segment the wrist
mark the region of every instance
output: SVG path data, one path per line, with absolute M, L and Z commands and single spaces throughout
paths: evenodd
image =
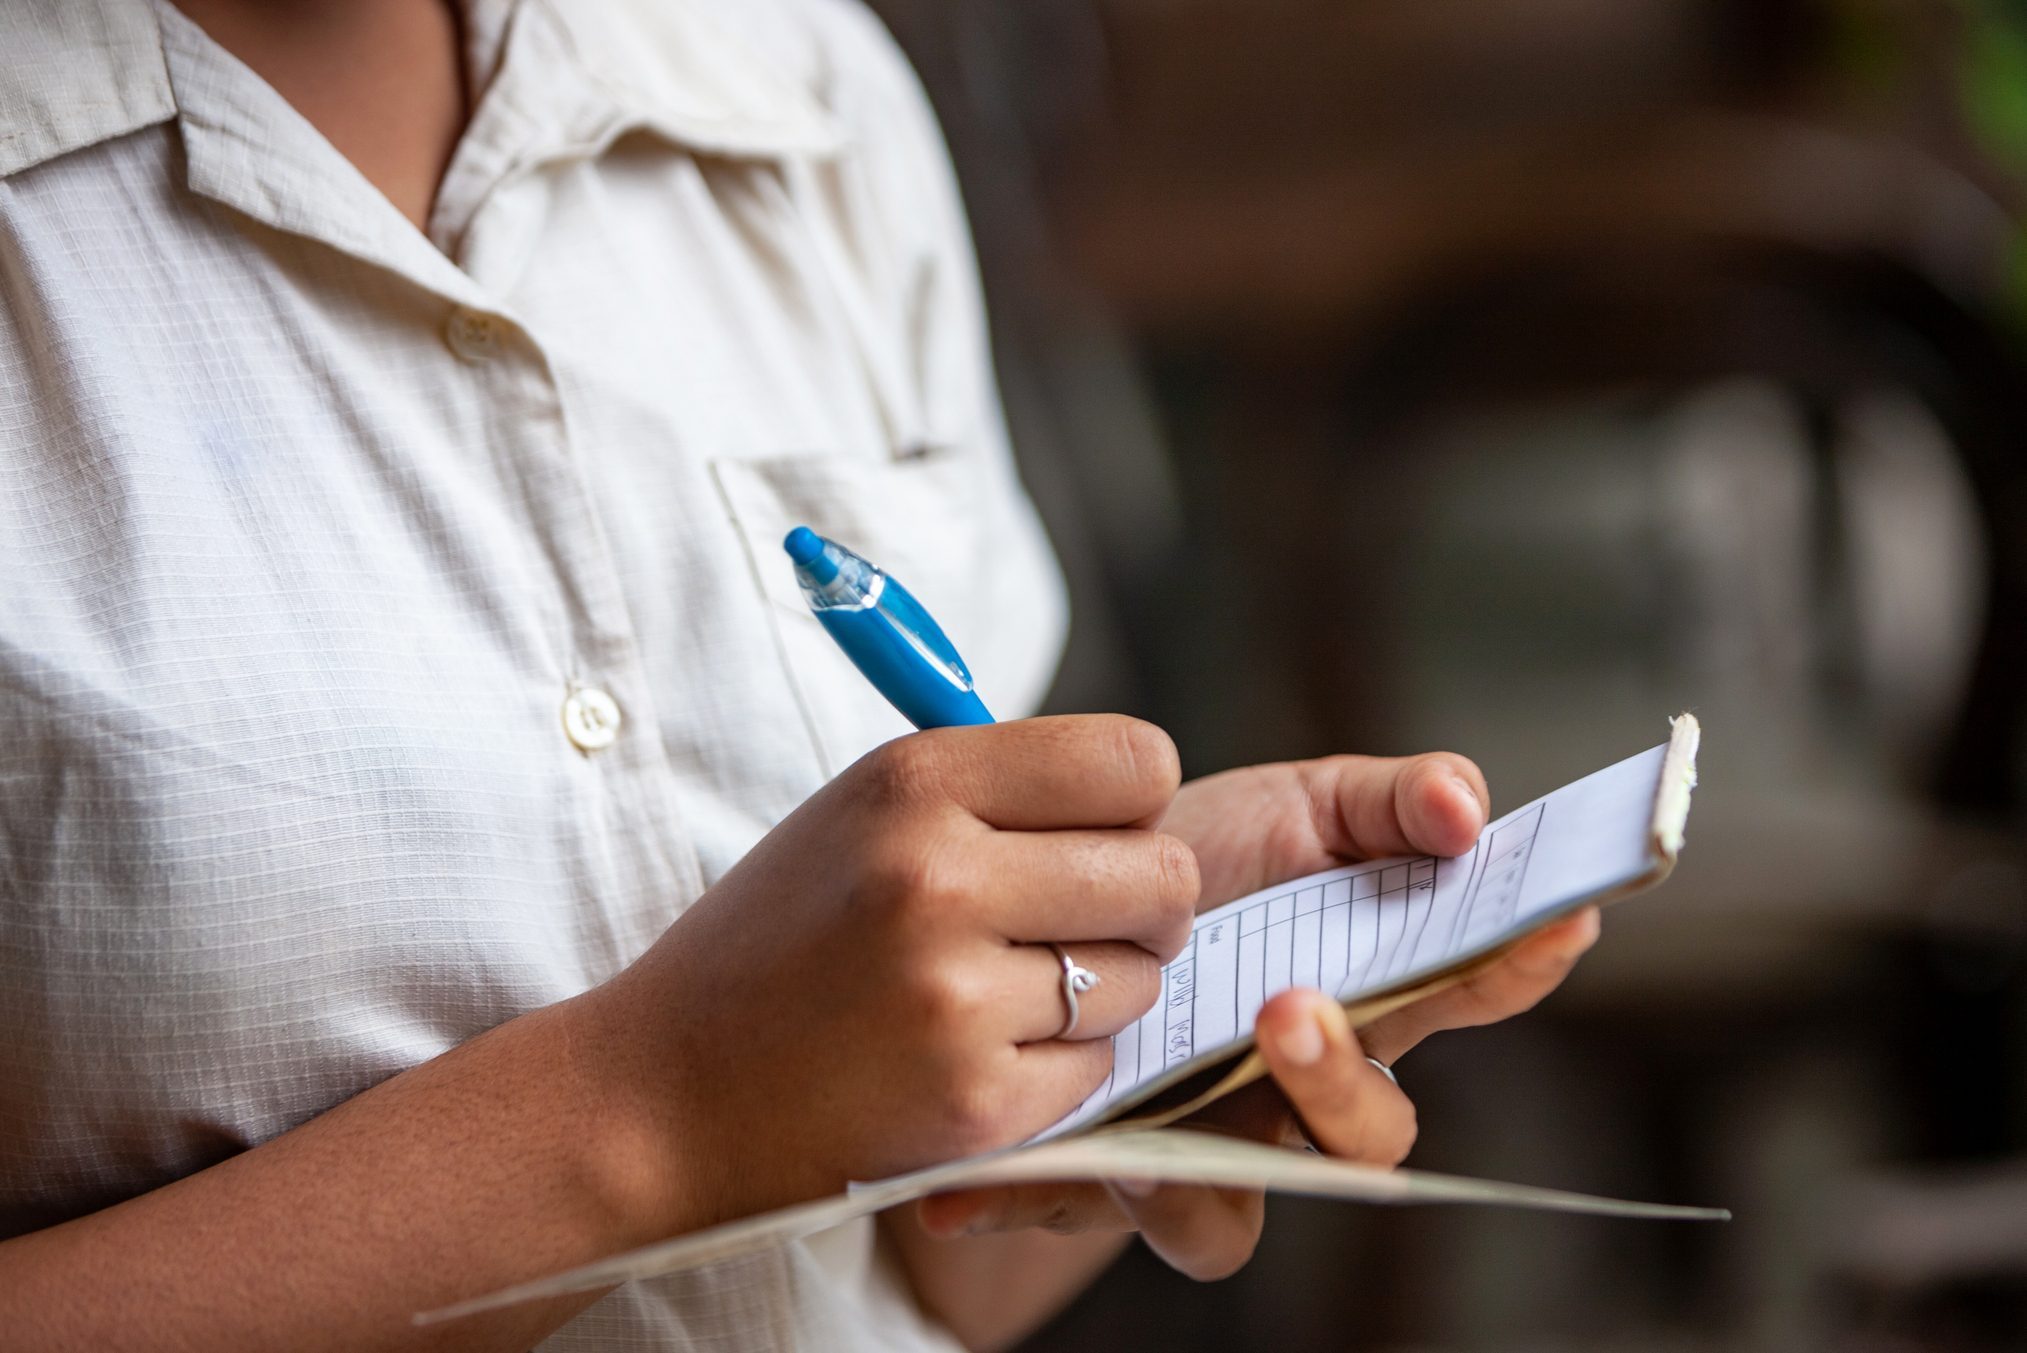
M 711 1223 L 717 1210 L 698 1194 L 694 1171 L 696 1133 L 687 1124 L 672 1089 L 685 1081 L 682 1068 L 668 1063 L 664 1041 L 652 1037 L 631 997 L 623 976 L 550 1009 L 564 1024 L 564 1048 L 571 1091 L 577 1106 L 577 1166 L 583 1185 L 612 1226 L 620 1248 L 642 1244 Z

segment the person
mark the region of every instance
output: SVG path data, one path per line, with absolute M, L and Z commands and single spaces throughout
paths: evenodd
M 1060 1308 L 1133 1234 L 1199 1279 L 1241 1266 L 1262 1227 L 1258 1195 L 1125 1182 L 964 1192 L 702 1272 L 418 1330 L 410 1314 L 654 1239 L 1030 1135 L 1071 1108 L 1104 1077 L 1110 1035 L 1148 1007 L 1195 909 L 1349 856 L 1464 849 L 1485 821 L 1484 781 L 1462 757 L 1328 757 L 1181 781 L 1176 750 L 1158 729 L 1117 715 L 1040 718 L 909 736 L 802 612 L 777 541 L 798 520 L 892 565 L 946 624 L 1002 716 L 1038 706 L 1066 623 L 1058 578 L 1005 446 L 962 213 L 927 104 L 878 24 L 846 0 L 467 0 L 13 0 L 0 10 L 0 940 L 0 1314 L 9 1349 L 917 1349 L 1004 1346 Z M 1378 1069 L 1432 1032 L 1509 1016 L 1551 990 L 1596 933 L 1585 913 L 1466 985 L 1354 1032 L 1320 993 L 1281 994 L 1257 1026 L 1275 1080 L 1220 1109 L 1231 1125 L 1362 1161 L 1398 1162 L 1414 1136 L 1412 1106 Z M 1102 977 L 1067 1039 L 1052 942 Z

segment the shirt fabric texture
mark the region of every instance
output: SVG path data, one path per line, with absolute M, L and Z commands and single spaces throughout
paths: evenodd
M 466 28 L 477 108 L 420 232 L 269 87 L 172 8 L 144 0 L 12 0 L 0 5 L 0 1013 L 0 1236 L 52 1225 L 164 1184 L 269 1138 L 511 1017 L 584 991 L 628 964 L 779 819 L 855 757 L 906 728 L 807 615 L 778 542 L 798 522 L 842 539 L 902 577 L 943 622 L 1002 717 L 1032 710 L 1050 678 L 1066 624 L 1060 580 L 1005 446 L 970 247 L 945 152 L 915 79 L 876 22 L 846 0 L 471 0 Z M 557 1333 L 545 1349 L 944 1349 L 866 1222 L 761 1256 L 618 1290 Z

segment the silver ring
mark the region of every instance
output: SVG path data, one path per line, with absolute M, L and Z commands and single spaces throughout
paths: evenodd
M 1395 1074 L 1391 1067 L 1375 1058 L 1368 1056 L 1366 1060 L 1397 1087 L 1399 1083 Z
M 1080 1018 L 1078 994 L 1090 991 L 1101 983 L 1100 975 L 1077 964 L 1059 943 L 1049 942 L 1048 947 L 1055 953 L 1063 968 L 1061 987 L 1066 1007 L 1066 1019 L 1056 1038 L 1061 1039 L 1069 1037 L 1078 1026 Z

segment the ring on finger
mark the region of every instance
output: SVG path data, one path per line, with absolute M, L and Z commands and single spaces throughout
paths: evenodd
M 1061 988 L 1066 1008 L 1065 1022 L 1056 1035 L 1058 1039 L 1068 1038 L 1078 1026 L 1080 1018 L 1079 994 L 1090 991 L 1100 984 L 1101 979 L 1099 974 L 1076 963 L 1060 943 L 1049 942 L 1048 946 L 1055 954 L 1062 966 Z
M 1294 1126 L 1294 1134 L 1303 1149 L 1312 1154 L 1324 1154 L 1298 1122 Z M 1399 1083 L 1391 1067 L 1376 1058 L 1368 1056 L 1364 1059 L 1398 1088 Z

